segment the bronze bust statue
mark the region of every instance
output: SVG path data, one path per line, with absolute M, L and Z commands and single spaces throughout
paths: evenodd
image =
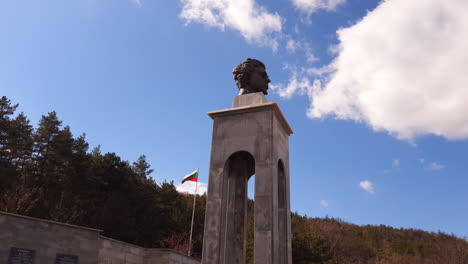
M 254 59 L 248 58 L 247 60 L 241 63 L 235 67 L 233 71 L 234 79 L 239 89 L 239 95 L 247 94 L 250 93 L 263 92 L 264 95 L 268 94 L 268 83 L 271 82 L 266 72 L 265 65 L 261 61 Z

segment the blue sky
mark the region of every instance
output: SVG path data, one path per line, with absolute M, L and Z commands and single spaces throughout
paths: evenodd
M 135 0 L 25 1 L 0 2 L 0 90 L 24 111 L 34 125 L 44 113 L 55 110 L 76 136 L 86 133 L 91 146 L 101 145 L 103 151 L 116 153 L 132 162 L 144 153 L 154 170 L 153 176 L 158 183 L 164 180 L 179 182 L 185 174 L 199 167 L 202 191 L 208 176 L 212 121 L 205 113 L 230 107 L 234 96 L 238 93 L 231 71 L 239 63 L 249 57 L 262 60 L 272 81 L 268 100 L 278 102 L 294 131 L 290 139 L 291 209 L 313 217 L 337 217 L 355 224 L 379 224 L 453 233 L 461 237 L 468 236 L 468 213 L 466 209 L 468 178 L 468 107 L 467 70 L 468 66 L 467 1 L 405 0 L 370 1 L 366 0 L 191 0 L 173 1 Z

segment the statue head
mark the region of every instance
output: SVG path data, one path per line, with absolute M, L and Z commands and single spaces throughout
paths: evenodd
M 234 68 L 233 72 L 234 78 L 239 89 L 239 95 L 251 93 L 263 92 L 266 96 L 268 88 L 268 83 L 271 82 L 266 72 L 265 65 L 261 61 L 254 59 L 248 58 L 247 60 L 241 63 Z

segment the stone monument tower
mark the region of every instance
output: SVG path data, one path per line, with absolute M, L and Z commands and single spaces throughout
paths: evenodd
M 255 174 L 254 239 L 254 264 L 292 264 L 291 249 L 290 202 L 289 183 L 289 144 L 288 137 L 293 133 L 276 102 L 267 102 L 266 97 L 269 80 L 264 64 L 257 60 L 248 59 L 236 67 L 233 72 L 240 94 L 235 97 L 232 108 L 208 113 L 214 121 L 204 235 L 202 264 L 246 264 L 247 196 L 248 179 Z

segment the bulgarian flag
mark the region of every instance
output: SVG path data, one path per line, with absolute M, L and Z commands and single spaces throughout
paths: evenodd
M 184 177 L 181 183 L 183 184 L 184 182 L 189 181 L 193 181 L 198 182 L 198 177 L 199 169 L 198 169 L 193 172 L 189 174 Z

